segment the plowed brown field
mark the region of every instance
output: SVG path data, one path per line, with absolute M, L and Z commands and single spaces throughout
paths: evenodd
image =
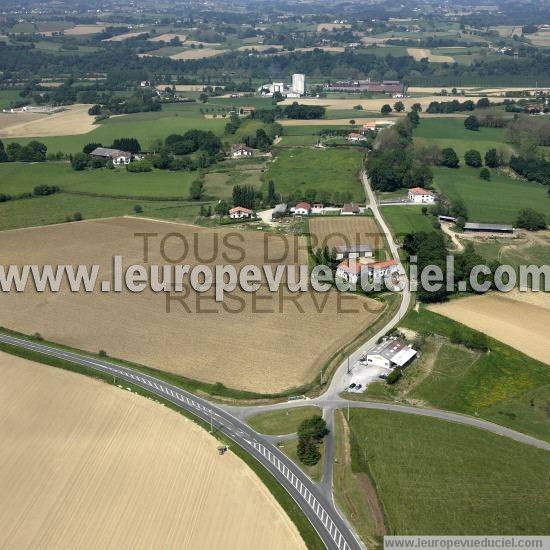
M 110 355 L 199 380 L 262 393 L 278 392 L 299 386 L 312 380 L 335 351 L 370 326 L 380 315 L 383 305 L 377 301 L 338 292 L 291 294 L 287 288 L 271 294 L 265 285 L 256 293 L 233 292 L 221 303 L 215 302 L 211 294 L 174 294 L 169 301 L 163 292 L 72 292 L 65 283 L 60 293 L 37 292 L 29 286 L 25 292 L 0 293 L 0 325 L 29 334 L 37 332 L 47 339 L 92 352 L 104 350 Z M 122 255 L 124 268 L 136 264 L 167 265 L 160 253 L 160 240 L 171 233 L 179 234 L 166 239 L 165 256 L 184 265 L 234 263 L 237 270 L 244 265 L 307 265 L 306 240 L 299 239 L 284 243 L 279 236 L 270 237 L 259 232 L 219 231 L 192 226 L 131 218 L 116 218 L 1 232 L 2 265 L 100 265 L 98 281 L 112 281 L 114 255 Z M 150 238 L 148 264 L 143 262 L 143 239 L 133 235 L 145 232 L 158 235 Z M 197 238 L 199 254 L 193 254 L 193 240 Z M 184 241 L 190 245 L 190 252 L 185 256 Z M 219 250 L 214 254 L 215 239 L 221 244 Z M 227 245 L 223 245 L 224 235 L 229 235 Z M 242 247 L 243 253 L 228 247 Z

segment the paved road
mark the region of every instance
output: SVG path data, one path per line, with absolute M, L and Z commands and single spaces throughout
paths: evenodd
M 408 280 L 405 274 L 402 279 L 405 288 L 401 293 L 401 303 L 398 311 L 388 322 L 388 323 L 353 353 L 349 357 L 349 364 L 352 365 L 359 360 L 363 352 L 373 347 L 377 343 L 378 339 L 386 334 L 400 322 L 408 312 L 411 302 L 411 293 L 409 289 Z M 381 214 L 374 193 L 368 181 L 366 173 L 362 172 L 361 176 L 369 207 L 373 214 L 386 238 L 392 256 L 398 263 L 400 260 L 399 251 L 392 234 Z M 350 382 L 350 377 L 347 372 L 348 368 L 348 358 L 346 358 L 334 373 L 331 382 L 324 395 L 328 399 L 336 399 L 340 393 L 346 389 Z
M 119 384 L 126 381 L 142 388 L 172 403 L 178 407 L 189 412 L 212 425 L 213 429 L 224 434 L 262 464 L 277 480 L 297 503 L 318 533 L 327 548 L 341 550 L 354 550 L 362 548 L 348 524 L 340 515 L 333 504 L 300 468 L 277 448 L 243 422 L 226 411 L 190 393 L 147 374 L 100 359 L 91 358 L 81 354 L 58 349 L 43 343 L 36 342 L 0 333 L 0 342 L 41 353 L 45 355 L 58 358 L 114 376 Z

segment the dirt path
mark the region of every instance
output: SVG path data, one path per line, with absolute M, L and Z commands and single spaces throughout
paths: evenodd
M 262 220 L 262 222 L 266 224 L 272 226 L 276 226 L 277 224 L 276 223 L 272 221 L 272 215 L 274 211 L 274 209 L 270 209 L 258 212 L 257 213 L 258 217 Z
M 457 252 L 461 252 L 464 250 L 464 246 L 462 243 L 458 238 L 456 234 L 451 228 L 450 224 L 446 223 L 441 223 L 441 227 L 442 231 L 450 237 L 454 245 Z

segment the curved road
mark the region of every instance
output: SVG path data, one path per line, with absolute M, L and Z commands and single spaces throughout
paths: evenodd
M 332 503 L 312 480 L 289 458 L 246 424 L 223 409 L 176 386 L 167 383 L 157 378 L 105 360 L 88 357 L 84 355 L 60 349 L 44 344 L 0 333 L 0 342 L 41 353 L 48 356 L 58 358 L 114 376 L 120 381 L 124 380 L 151 392 L 211 424 L 212 428 L 224 434 L 262 464 L 277 480 L 291 496 L 302 510 L 317 532 L 327 548 L 341 550 L 356 550 L 362 548 L 348 524 L 340 515 Z
M 48 356 L 55 357 L 111 375 L 140 387 L 168 401 L 206 422 L 229 438 L 257 460 L 272 474 L 299 506 L 317 532 L 328 549 L 353 550 L 364 548 L 348 523 L 339 513 L 333 501 L 332 486 L 333 437 L 327 439 L 325 451 L 326 458 L 323 479 L 320 484 L 316 484 L 291 460 L 275 446 L 280 437 L 262 436 L 249 427 L 243 420 L 250 415 L 280 408 L 296 407 L 314 404 L 322 407 L 327 424 L 332 427 L 334 409 L 343 409 L 347 407 L 383 410 L 426 416 L 459 423 L 483 429 L 550 452 L 550 444 L 502 426 L 477 418 L 441 410 L 419 408 L 388 403 L 350 401 L 340 397 L 341 392 L 346 389 L 349 383 L 347 372 L 348 358 L 337 368 L 325 393 L 315 399 L 251 407 L 215 405 L 206 400 L 152 376 L 105 360 L 89 357 L 83 354 L 60 349 L 41 343 L 5 334 L 0 332 L 0 342 L 41 353 Z M 399 310 L 383 328 L 350 356 L 349 361 L 354 363 L 359 359 L 362 352 L 372 347 L 380 337 L 396 326 L 407 313 L 411 303 L 411 295 L 405 274 L 403 278 L 404 288 Z M 381 215 L 376 200 L 364 171 L 361 176 L 370 208 L 385 235 L 393 258 L 399 262 L 399 252 L 390 230 Z

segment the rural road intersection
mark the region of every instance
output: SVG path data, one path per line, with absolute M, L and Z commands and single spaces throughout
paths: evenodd
M 328 549 L 355 550 L 364 547 L 347 521 L 339 512 L 334 502 L 332 489 L 333 439 L 332 438 L 334 409 L 359 408 L 391 411 L 430 417 L 463 424 L 482 429 L 549 451 L 550 444 L 502 426 L 473 417 L 440 410 L 419 408 L 387 403 L 346 400 L 340 396 L 349 384 L 348 357 L 337 369 L 328 388 L 324 394 L 314 399 L 251 407 L 216 405 L 187 391 L 149 375 L 109 361 L 0 332 L 0 342 L 74 363 L 116 377 L 117 383 L 126 381 L 160 397 L 211 425 L 213 430 L 223 434 L 262 464 L 296 502 L 317 532 Z M 289 458 L 275 444 L 286 438 L 265 436 L 254 431 L 246 422 L 246 417 L 263 412 L 317 404 L 321 409 L 331 431 L 325 442 L 325 464 L 322 481 L 317 485 Z M 385 326 L 350 356 L 349 361 L 353 365 L 360 357 L 362 352 L 372 347 L 380 337 L 396 326 L 406 314 L 410 306 L 412 297 L 406 284 L 399 310 Z M 372 212 L 385 235 L 393 258 L 399 261 L 399 253 L 391 232 L 380 214 L 375 197 L 364 172 L 362 179 Z

